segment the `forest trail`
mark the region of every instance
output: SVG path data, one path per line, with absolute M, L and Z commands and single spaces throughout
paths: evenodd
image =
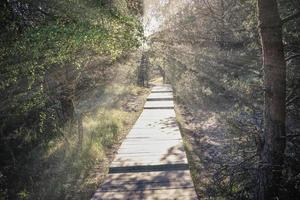
M 192 199 L 197 199 L 186 156 L 179 128 L 176 122 L 176 115 L 174 110 L 173 95 L 171 85 L 160 85 L 153 87 L 151 94 L 148 97 L 142 113 L 125 140 L 123 142 L 114 160 L 111 164 L 106 180 L 93 196 L 91 200 L 110 199 L 183 199 L 187 200 Z

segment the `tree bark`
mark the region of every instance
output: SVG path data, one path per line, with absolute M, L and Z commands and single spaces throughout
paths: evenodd
M 83 119 L 83 115 L 82 113 L 78 115 L 78 148 L 80 152 L 82 151 L 83 143 L 83 121 L 82 117 Z
M 148 59 L 146 54 L 144 52 L 141 59 L 141 62 L 138 68 L 138 77 L 137 84 L 142 87 L 148 87 Z
M 74 118 L 74 112 L 75 108 L 74 107 L 73 101 L 69 96 L 68 98 L 69 94 L 70 93 L 64 93 L 65 96 L 61 97 L 61 102 L 60 100 L 61 104 L 62 110 L 64 121 L 66 121 L 73 120 Z
M 104 7 L 105 7 L 110 10 L 114 10 L 120 12 L 122 14 L 127 14 L 128 12 L 127 1 L 125 0 L 105 0 L 103 1 Z
M 161 66 L 158 66 L 159 72 L 160 70 L 160 75 L 162 76 L 163 80 L 163 84 L 166 84 L 166 81 L 165 72 Z
M 284 55 L 282 37 L 282 25 L 278 10 L 277 0 L 258 0 L 258 13 L 261 43 L 262 45 L 263 58 L 264 74 L 264 85 L 265 89 L 264 98 L 264 131 L 262 137 L 262 145 L 260 153 L 259 184 L 258 199 L 265 200 L 275 199 L 279 197 L 280 185 L 284 155 L 285 145 L 285 131 L 286 109 L 285 103 L 286 91 L 286 64 L 284 59 Z
M 75 109 L 74 105 L 73 100 L 75 96 L 75 81 L 76 73 L 73 66 L 69 64 L 68 64 L 63 68 L 66 68 L 62 71 L 64 72 L 62 83 L 62 92 L 60 100 L 61 103 L 63 116 L 65 121 L 73 120 L 74 118 L 75 113 Z

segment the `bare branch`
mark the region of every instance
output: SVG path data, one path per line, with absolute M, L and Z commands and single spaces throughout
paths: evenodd
M 289 61 L 297 57 L 300 57 L 300 54 L 294 54 L 292 55 L 291 55 L 286 58 L 285 57 L 285 61 Z
M 282 24 L 287 23 L 287 22 L 295 19 L 299 17 L 300 17 L 300 11 L 297 11 L 297 12 L 283 19 L 282 18 L 282 22 L 281 20 Z

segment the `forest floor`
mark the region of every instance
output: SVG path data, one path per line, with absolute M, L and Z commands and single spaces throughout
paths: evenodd
M 199 197 L 202 198 L 210 195 L 206 193 L 212 192 L 208 188 L 215 184 L 216 184 L 212 178 L 216 171 L 216 167 L 213 161 L 218 159 L 221 155 L 222 151 L 222 145 L 220 140 L 224 138 L 222 131 L 225 127 L 217 123 L 216 118 L 216 114 L 203 111 L 198 113 L 196 116 L 189 112 L 187 108 L 183 106 L 176 106 L 177 116 L 180 126 L 181 130 L 184 140 L 187 153 L 196 190 Z
M 246 162 L 244 164 L 244 158 L 239 150 L 241 146 L 250 144 L 247 140 L 239 136 L 230 134 L 230 126 L 226 120 L 231 111 L 229 108 L 212 111 L 207 109 L 193 109 L 177 102 L 176 109 L 177 118 L 183 137 L 193 179 L 197 194 L 200 199 L 236 199 L 236 196 L 245 196 L 240 194 L 240 184 L 244 184 L 245 180 L 238 180 L 243 178 L 244 169 L 241 169 Z

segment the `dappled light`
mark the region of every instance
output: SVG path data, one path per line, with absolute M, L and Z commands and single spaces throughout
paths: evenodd
M 298 0 L 53 0 L 3 0 L 0 4 L 0 189 L 0 200 L 98 200 L 189 199 L 268 200 L 275 199 L 298 200 L 300 195 L 300 29 L 300 4 Z

